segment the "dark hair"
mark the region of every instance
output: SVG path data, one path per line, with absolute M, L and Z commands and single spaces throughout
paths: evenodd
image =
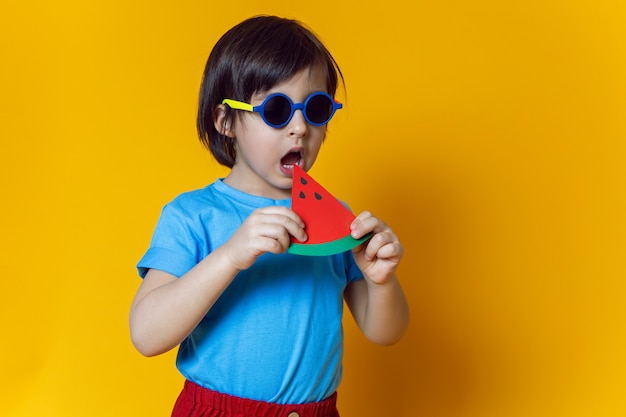
M 257 16 L 239 23 L 221 37 L 209 55 L 204 72 L 200 92 L 197 122 L 198 133 L 201 141 L 211 152 L 219 163 L 232 168 L 236 156 L 233 140 L 219 133 L 214 126 L 214 109 L 226 98 L 249 102 L 255 93 L 269 90 L 278 83 L 285 81 L 302 70 L 317 65 L 326 72 L 327 86 L 327 93 L 334 97 L 338 85 L 339 77 L 343 82 L 343 76 L 334 58 L 313 32 L 298 21 L 272 16 Z M 226 105 L 226 119 L 233 124 L 234 112 Z

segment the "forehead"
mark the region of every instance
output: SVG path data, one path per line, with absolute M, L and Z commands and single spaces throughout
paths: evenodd
M 322 66 L 316 65 L 317 66 L 308 67 L 296 73 L 286 80 L 276 84 L 266 91 L 258 91 L 253 94 L 253 99 L 261 99 L 273 93 L 278 92 L 284 93 L 294 99 L 303 99 L 311 93 L 321 91 L 327 92 L 327 74 Z

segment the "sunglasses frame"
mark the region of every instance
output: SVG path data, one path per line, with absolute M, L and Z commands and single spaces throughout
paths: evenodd
M 301 110 L 306 121 L 311 125 L 316 126 L 320 126 L 328 124 L 337 110 L 341 109 L 343 105 L 334 99 L 326 92 L 314 92 L 307 97 L 303 103 L 295 103 L 286 95 L 282 93 L 273 93 L 266 98 L 261 105 L 256 106 L 243 102 L 231 99 L 223 99 L 221 103 L 227 105 L 233 109 L 259 113 L 265 123 L 269 126 L 275 128 L 281 128 L 287 125 L 291 121 L 296 110 Z M 266 119 L 264 111 L 266 105 L 273 97 L 282 97 L 286 99 L 290 105 L 290 114 L 286 121 L 280 124 L 273 124 Z M 332 104 L 332 110 L 328 118 L 325 122 L 321 123 L 314 122 L 310 120 L 305 110 L 308 103 L 314 98 L 321 95 L 327 97 Z

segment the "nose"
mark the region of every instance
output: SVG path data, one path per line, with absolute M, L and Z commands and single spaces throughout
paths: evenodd
M 289 130 L 289 135 L 292 136 L 305 137 L 308 131 L 308 124 L 305 119 L 303 113 L 301 109 L 296 109 L 292 117 L 287 126 Z

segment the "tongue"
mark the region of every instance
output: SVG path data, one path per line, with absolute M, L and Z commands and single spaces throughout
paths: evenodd
M 300 157 L 299 153 L 295 152 L 290 152 L 290 153 L 286 155 L 281 159 L 281 163 L 284 165 L 293 165 L 297 163 L 299 161 Z

